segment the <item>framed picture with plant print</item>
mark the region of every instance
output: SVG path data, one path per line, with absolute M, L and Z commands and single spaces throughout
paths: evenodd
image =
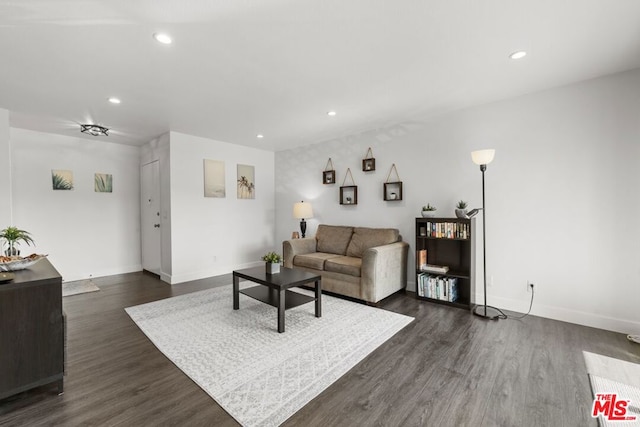
M 254 166 L 238 164 L 237 167 L 237 199 L 255 199 L 255 170 Z
M 69 170 L 52 170 L 52 186 L 53 190 L 73 190 L 74 186 L 73 172 Z
M 94 191 L 104 193 L 112 193 L 113 187 L 112 183 L 113 179 L 112 178 L 112 174 L 95 173 L 94 180 Z

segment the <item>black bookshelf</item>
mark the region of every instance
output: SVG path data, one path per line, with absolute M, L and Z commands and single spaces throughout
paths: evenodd
M 416 218 L 415 226 L 416 252 L 416 298 L 430 302 L 472 310 L 475 304 L 475 219 L 449 218 L 439 218 Z M 448 272 L 430 272 L 422 269 L 421 264 L 424 259 L 424 255 L 420 256 L 422 251 L 426 251 L 426 264 L 437 266 L 448 266 Z M 435 292 L 434 286 L 430 286 L 425 278 L 421 279 L 423 273 L 433 278 L 438 284 L 439 292 Z M 456 281 L 457 292 L 451 292 L 451 288 L 446 284 Z M 454 301 L 450 300 L 453 295 L 457 297 Z

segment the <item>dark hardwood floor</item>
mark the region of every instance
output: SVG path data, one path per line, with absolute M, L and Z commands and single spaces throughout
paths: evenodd
M 589 416 L 592 400 L 582 354 L 583 350 L 640 363 L 640 346 L 630 342 L 621 334 L 530 316 L 520 320 L 487 321 L 471 315 L 467 311 L 418 301 L 409 294 L 399 293 L 383 301 L 380 307 L 417 318 L 287 421 L 286 426 L 593 426 L 597 423 Z M 93 280 L 102 291 L 63 298 L 68 324 L 67 370 L 64 395 L 56 396 L 54 387 L 43 387 L 0 401 L 0 426 L 231 426 L 237 424 L 226 412 L 157 350 L 123 310 L 127 307 L 212 287 L 231 284 L 231 274 L 170 287 L 150 274 L 134 273 Z

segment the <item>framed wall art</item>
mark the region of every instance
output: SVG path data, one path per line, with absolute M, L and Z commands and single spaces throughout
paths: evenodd
M 74 186 L 73 172 L 69 170 L 52 170 L 52 186 L 53 190 L 73 190 Z
M 237 199 L 255 199 L 255 167 L 250 165 L 245 165 L 237 164 Z
M 94 173 L 94 191 L 101 193 L 112 193 L 113 189 L 113 179 L 112 174 L 100 173 Z
M 223 161 L 204 159 L 203 162 L 204 186 L 204 197 L 215 198 L 226 198 L 225 172 L 225 165 Z

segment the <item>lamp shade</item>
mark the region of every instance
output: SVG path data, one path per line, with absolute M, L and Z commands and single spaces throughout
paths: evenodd
M 495 154 L 495 149 L 485 149 L 483 150 L 479 150 L 471 152 L 472 160 L 476 165 L 486 165 L 492 162 L 494 158 Z
M 312 218 L 313 214 L 312 207 L 310 203 L 299 202 L 294 204 L 293 211 L 293 217 L 297 219 Z

